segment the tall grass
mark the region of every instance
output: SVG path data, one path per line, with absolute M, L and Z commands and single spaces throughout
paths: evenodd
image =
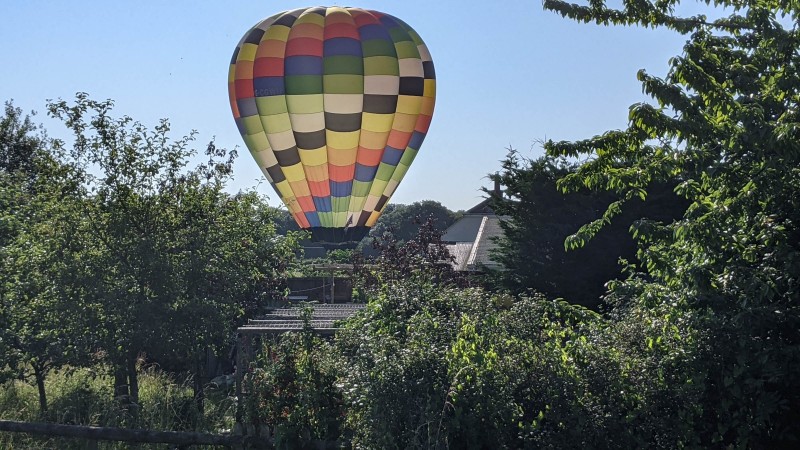
M 205 414 L 200 414 L 193 398 L 192 379 L 180 379 L 155 367 L 142 368 L 139 377 L 139 403 L 126 411 L 114 398 L 112 390 L 113 378 L 108 375 L 109 371 L 83 368 L 65 370 L 51 373 L 46 380 L 49 407 L 46 413 L 39 412 L 38 395 L 35 386 L 19 381 L 10 382 L 0 386 L 0 419 L 23 421 L 45 421 L 54 423 L 180 431 L 188 430 L 218 433 L 233 427 L 235 401 L 224 392 L 219 392 L 210 388 L 206 390 Z M 0 449 L 83 449 L 88 447 L 88 442 L 74 439 L 37 437 L 20 433 L 0 433 Z M 104 449 L 153 448 L 165 448 L 165 444 L 141 445 L 112 442 L 100 442 L 98 448 Z

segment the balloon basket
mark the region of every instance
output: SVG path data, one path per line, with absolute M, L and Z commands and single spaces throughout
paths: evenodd
M 319 246 L 324 247 L 327 251 L 338 249 L 354 249 L 364 237 L 368 234 L 370 227 L 364 226 L 355 226 L 357 227 L 339 228 L 313 227 L 308 229 L 311 233 L 311 242 Z

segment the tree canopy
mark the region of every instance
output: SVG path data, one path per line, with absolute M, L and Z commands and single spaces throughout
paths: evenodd
M 13 102 L 7 100 L 5 104 L 4 115 L 0 120 L 0 172 L 6 173 L 21 172 L 30 173 L 34 171 L 34 162 L 36 155 L 41 149 L 42 137 L 39 133 L 39 129 L 28 115 L 24 116 L 20 108 L 14 107 Z
M 714 1 L 715 6 L 728 8 L 719 19 L 709 20 L 705 16 L 679 17 L 673 13 L 678 0 L 625 2 L 620 10 L 596 0 L 579 6 L 558 0 L 545 0 L 545 8 L 582 22 L 668 28 L 688 36 L 682 54 L 671 59 L 667 75 L 662 79 L 641 71 L 637 74 L 644 91 L 656 101 L 631 106 L 628 127 L 576 142 L 546 142 L 549 155 L 588 158 L 586 163 L 557 183 L 566 193 L 584 189 L 607 190 L 619 196 L 599 218 L 583 226 L 566 240 L 569 247 L 581 247 L 627 207 L 634 197 L 647 198 L 653 182 L 676 182 L 676 192 L 687 199 L 689 206 L 683 218 L 670 224 L 640 219 L 631 225 L 645 269 L 612 286 L 610 301 L 648 316 L 666 304 L 670 322 L 682 308 L 696 320 L 690 324 L 707 337 L 694 362 L 686 360 L 687 382 L 700 383 L 702 410 L 690 413 L 700 445 L 730 444 L 749 447 L 771 447 L 792 438 L 800 401 L 792 380 L 800 368 L 800 313 L 798 306 L 800 262 L 800 110 L 800 28 L 800 8 L 795 1 Z
M 106 362 L 116 372 L 116 393 L 137 400 L 136 364 L 140 357 L 155 358 L 171 370 L 195 373 L 195 392 L 202 395 L 205 355 L 208 350 L 227 351 L 231 334 L 246 312 L 253 314 L 270 300 L 283 296 L 285 270 L 294 257 L 297 242 L 294 233 L 278 236 L 273 222 L 274 212 L 256 193 L 227 194 L 224 190 L 235 154 L 208 143 L 205 151 L 206 161 L 192 167 L 194 135 L 171 140 L 169 123 L 165 120 L 152 129 L 128 117 L 113 117 L 112 101 L 96 101 L 80 93 L 73 104 L 61 100 L 49 104 L 49 114 L 65 123 L 74 134 L 72 143 L 35 138 L 34 127 L 13 108 L 8 108 L 3 123 L 2 146 L 20 155 L 32 154 L 30 170 L 35 176 L 20 177 L 21 163 L 2 174 L 3 189 L 0 198 L 5 232 L 0 250 L 2 266 L 2 316 L 11 336 L 2 342 L 8 349 L 3 366 L 32 367 L 39 382 L 50 367 L 84 363 L 77 357 L 90 353 Z
M 455 221 L 458 215 L 440 203 L 432 200 L 423 200 L 408 205 L 400 204 L 389 204 L 370 233 L 371 238 L 377 237 L 389 232 L 399 241 L 403 242 L 408 241 L 417 235 L 420 228 L 428 219 L 432 220 L 432 226 L 439 231 L 443 231 Z
M 632 265 L 637 263 L 635 242 L 628 231 L 631 221 L 645 217 L 663 222 L 669 222 L 681 217 L 686 207 L 686 202 L 672 192 L 672 185 L 653 186 L 654 190 L 646 201 L 636 198 L 621 216 L 607 226 L 582 248 L 571 251 L 564 246 L 565 239 L 586 223 L 600 215 L 610 203 L 619 199 L 613 192 L 586 191 L 563 193 L 556 187 L 558 180 L 578 170 L 578 165 L 562 159 L 547 156 L 534 160 L 526 160 L 513 150 L 503 162 L 503 171 L 491 177 L 505 186 L 502 194 L 492 193 L 492 208 L 499 215 L 506 217 L 501 223 L 504 233 L 498 240 L 493 258 L 504 266 L 504 270 L 491 274 L 490 279 L 496 279 L 497 287 L 520 293 L 531 289 L 552 298 L 563 298 L 570 302 L 597 309 L 608 281 L 623 278 L 621 259 Z

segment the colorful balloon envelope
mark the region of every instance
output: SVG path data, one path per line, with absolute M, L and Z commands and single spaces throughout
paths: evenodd
M 283 12 L 262 20 L 245 34 L 233 54 L 229 75 L 229 94 L 234 118 L 248 149 L 301 228 L 309 229 L 323 240 L 358 239 L 375 223 L 412 163 L 429 128 L 435 101 L 435 74 L 430 54 L 418 34 L 403 21 L 382 12 L 348 7 L 314 7 Z

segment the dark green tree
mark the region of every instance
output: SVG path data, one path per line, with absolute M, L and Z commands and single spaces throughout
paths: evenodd
M 8 173 L 19 172 L 32 173 L 36 170 L 34 166 L 37 153 L 42 151 L 43 136 L 39 127 L 35 125 L 29 115 L 24 116 L 21 109 L 13 106 L 13 101 L 6 101 L 4 115 L 0 120 L 0 172 Z
M 291 231 L 299 231 L 300 228 L 292 216 L 284 206 L 274 208 L 272 213 L 274 217 L 274 221 L 276 225 L 276 232 L 279 234 L 284 235 Z
M 591 308 L 597 308 L 606 289 L 605 284 L 610 280 L 622 277 L 620 259 L 636 263 L 636 245 L 628 230 L 631 221 L 643 217 L 668 223 L 681 217 L 687 205 L 681 198 L 675 195 L 669 185 L 654 186 L 652 194 L 644 201 L 636 198 L 622 216 L 609 224 L 593 239 L 580 249 L 569 251 L 564 247 L 564 241 L 582 225 L 601 215 L 610 203 L 619 199 L 613 192 L 586 191 L 563 193 L 556 186 L 558 180 L 576 171 L 578 166 L 562 159 L 545 156 L 535 160 L 526 160 L 512 150 L 502 164 L 503 168 L 501 172 L 490 177 L 504 186 L 502 195 L 487 191 L 491 195 L 493 211 L 508 219 L 500 222 L 505 235 L 498 239 L 494 258 L 506 268 L 491 274 L 498 286 L 517 293 L 532 289 L 552 298 L 560 297 Z
M 682 418 L 671 446 L 774 448 L 796 445 L 796 424 L 800 417 L 800 399 L 795 382 L 800 369 L 800 214 L 800 28 L 800 8 L 796 2 L 775 0 L 713 2 L 726 11 L 712 10 L 724 16 L 713 20 L 702 15 L 681 18 L 674 13 L 678 0 L 625 2 L 620 10 L 597 0 L 581 6 L 557 0 L 544 0 L 545 8 L 580 22 L 668 28 L 688 36 L 682 54 L 671 59 L 668 74 L 662 79 L 640 70 L 638 78 L 655 103 L 634 104 L 629 110 L 629 127 L 577 142 L 547 142 L 545 147 L 552 156 L 589 157 L 587 162 L 558 182 L 559 187 L 570 192 L 585 188 L 607 190 L 619 196 L 599 219 L 588 223 L 566 240 L 569 247 L 579 247 L 593 237 L 635 197 L 647 198 L 652 182 L 678 182 L 676 191 L 691 203 L 683 219 L 673 223 L 640 220 L 632 225 L 645 271 L 613 286 L 611 298 L 619 307 L 620 327 L 636 328 L 631 321 L 666 321 L 664 326 L 695 330 L 703 343 L 681 353 L 653 351 L 660 343 L 647 340 L 647 334 L 631 334 L 651 346 L 651 367 L 679 363 L 683 381 L 701 389 L 694 402 L 672 397 L 672 405 L 683 405 L 672 412 Z M 675 324 L 674 317 L 689 315 L 690 321 Z
M 411 239 L 417 235 L 422 224 L 431 218 L 433 227 L 441 232 L 445 230 L 455 221 L 457 214 L 447 208 L 440 203 L 432 200 L 424 200 L 407 205 L 401 204 L 389 204 L 370 232 L 370 236 L 374 238 L 379 237 L 388 232 L 402 243 Z

